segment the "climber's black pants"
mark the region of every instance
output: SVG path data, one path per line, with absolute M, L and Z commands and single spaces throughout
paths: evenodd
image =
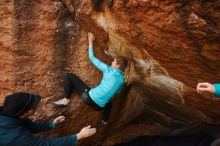
M 81 80 L 80 78 L 73 74 L 67 74 L 67 76 L 64 82 L 64 97 L 69 98 L 70 98 L 71 94 L 73 90 L 74 89 L 84 102 L 92 108 L 97 111 L 102 111 L 103 109 L 102 120 L 107 121 L 110 115 L 111 110 L 112 106 L 110 101 L 104 108 L 103 108 L 96 104 L 89 95 L 89 93 L 90 87 Z

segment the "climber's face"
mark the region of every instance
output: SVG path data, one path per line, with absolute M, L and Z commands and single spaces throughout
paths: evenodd
M 119 68 L 121 66 L 117 63 L 117 59 L 115 57 L 114 60 L 111 65 L 111 67 L 115 68 Z

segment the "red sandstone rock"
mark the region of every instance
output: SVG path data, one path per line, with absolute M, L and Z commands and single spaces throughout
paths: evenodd
M 44 97 L 39 109 L 34 118 L 43 120 L 62 114 L 66 116 L 66 122 L 57 130 L 47 133 L 50 135 L 59 136 L 78 132 L 81 127 L 90 124 L 98 129 L 97 134 L 93 137 L 81 142 L 80 145 L 110 145 L 131 139 L 140 135 L 158 134 L 191 122 L 205 122 L 219 124 L 220 114 L 219 110 L 220 101 L 197 94 L 195 90 L 196 84 L 202 81 L 219 82 L 220 78 L 220 42 L 219 38 L 220 32 L 220 1 L 178 1 L 158 0 L 150 1 L 144 0 L 140 1 L 132 0 L 115 0 L 111 9 L 103 2 L 102 12 L 96 12 L 92 8 L 89 0 L 75 0 L 75 15 L 71 14 L 65 6 L 65 1 L 54 0 L 42 1 L 44 0 L 22 1 L 2 0 L 0 4 L 0 34 L 1 59 L 0 83 L 1 94 L 0 101 L 3 102 L 4 96 L 17 91 L 36 92 Z M 92 87 L 98 84 L 102 76 L 100 72 L 89 62 L 87 54 L 87 34 L 88 30 L 96 35 L 95 50 L 95 55 L 106 63 L 111 63 L 111 56 L 122 56 L 130 60 L 126 72 L 127 85 L 122 92 L 113 99 L 113 108 L 108 127 L 100 127 L 100 113 L 95 112 L 83 103 L 77 95 L 73 92 L 71 103 L 67 108 L 56 109 L 50 104 L 62 95 L 62 83 L 66 73 L 71 72 L 76 74 Z

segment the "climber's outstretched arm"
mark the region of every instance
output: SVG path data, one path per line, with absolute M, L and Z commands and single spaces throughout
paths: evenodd
M 214 94 L 214 96 L 219 97 L 220 97 L 220 84 L 211 84 L 206 82 L 204 83 L 199 83 L 197 86 L 197 92 L 199 93 L 208 92 L 212 94 Z
M 25 124 L 23 125 L 33 133 L 37 133 L 46 131 L 54 129 L 57 124 L 64 122 L 65 118 L 64 116 L 60 116 L 56 118 L 51 122 L 33 122 L 30 120 L 25 120 L 23 124 Z
M 89 52 L 88 50 L 89 54 L 89 58 L 92 63 L 100 70 L 103 72 L 108 71 L 110 68 L 110 66 L 104 63 L 98 59 L 94 56 L 93 47 L 93 42 L 95 38 L 94 37 L 92 33 L 88 33 L 89 48 Z
M 48 138 L 36 137 L 31 135 L 24 135 L 26 136 L 19 139 L 17 139 L 17 143 L 24 143 L 25 145 L 42 146 L 71 146 L 76 145 L 77 141 L 84 138 L 91 136 L 96 133 L 96 129 L 95 128 L 91 128 L 91 126 L 86 126 L 88 127 L 84 127 L 78 134 L 74 135 L 67 136 L 63 137 L 55 138 Z M 25 142 L 24 140 L 25 137 Z

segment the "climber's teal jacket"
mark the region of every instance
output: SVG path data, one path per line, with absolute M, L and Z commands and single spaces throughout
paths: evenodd
M 215 93 L 213 94 L 217 97 L 220 97 L 220 84 L 213 84 L 215 88 Z
M 100 70 L 102 71 L 103 75 L 102 79 L 99 85 L 89 91 L 89 94 L 93 101 L 101 107 L 105 107 L 106 104 L 110 101 L 112 97 L 118 93 L 122 88 L 124 84 L 124 75 L 122 71 L 120 69 L 114 68 L 102 62 L 94 56 L 93 49 L 94 48 L 89 48 L 89 58 L 92 63 Z
M 76 143 L 76 137 L 75 135 L 63 137 L 61 138 L 45 138 L 37 136 L 33 136 L 32 133 L 36 133 L 46 131 L 54 128 L 55 126 L 52 122 L 44 123 L 35 123 L 29 120 L 22 120 L 10 117 L 0 115 L 0 146 L 74 146 Z

